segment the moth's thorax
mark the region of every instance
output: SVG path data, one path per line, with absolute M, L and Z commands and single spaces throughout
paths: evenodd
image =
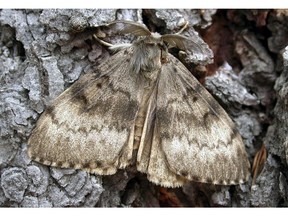
M 161 71 L 161 68 L 163 64 L 163 57 L 167 55 L 167 49 L 160 35 L 156 33 L 152 33 L 152 35 L 150 36 L 140 38 L 139 40 L 133 43 L 133 53 L 131 61 L 134 72 L 136 72 L 143 77 L 142 82 L 141 97 L 139 109 L 137 113 L 137 116 L 135 121 L 133 149 L 138 149 L 141 141 L 145 137 L 142 137 L 143 131 L 143 126 L 145 123 L 145 118 L 149 109 L 149 100 L 154 91 L 157 81 L 158 76 Z
M 161 37 L 162 36 L 157 33 L 152 33 L 152 35 L 139 38 L 139 39 L 132 44 L 133 54 L 131 60 L 131 66 L 134 72 L 139 73 L 141 73 L 148 77 L 152 75 L 148 73 L 154 73 L 154 71 L 159 71 L 159 70 L 166 61 L 167 51 L 168 53 L 167 48 L 163 41 Z

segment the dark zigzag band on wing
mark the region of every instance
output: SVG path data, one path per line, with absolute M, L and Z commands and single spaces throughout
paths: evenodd
M 28 145 L 28 153 L 34 160 L 44 164 L 58 167 L 84 169 L 97 174 L 112 174 L 116 172 L 118 168 L 127 166 L 130 162 L 132 156 L 133 146 L 133 126 L 136 116 L 139 104 L 137 76 L 130 75 L 128 69 L 129 61 L 119 61 L 119 58 L 111 58 L 115 61 L 114 67 L 109 68 L 107 63 L 99 67 L 102 74 L 98 75 L 93 74 L 86 74 L 68 89 L 59 96 L 46 110 L 41 116 L 34 131 L 32 133 Z M 132 95 L 128 94 L 131 90 L 136 93 Z M 129 58 L 130 53 L 126 51 L 126 57 Z
M 160 77 L 158 89 L 156 115 L 158 124 L 155 127 L 159 128 L 159 141 L 165 154 L 166 165 L 171 172 L 184 177 L 190 180 L 218 184 L 235 184 L 242 183 L 249 178 L 249 165 L 243 143 L 240 136 L 237 132 L 235 126 L 221 106 L 217 102 L 201 85 L 180 62 L 170 55 L 170 65 L 163 66 L 163 72 Z M 169 98 L 164 96 L 169 91 Z

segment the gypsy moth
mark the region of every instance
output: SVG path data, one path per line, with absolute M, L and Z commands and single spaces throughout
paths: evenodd
M 119 33 L 130 33 L 140 37 L 131 44 L 123 46 L 121 50 L 100 65 L 95 73 L 86 74 L 60 95 L 46 110 L 41 116 L 28 141 L 28 153 L 31 158 L 40 163 L 57 167 L 83 169 L 89 172 L 104 175 L 114 174 L 120 168 L 124 168 L 131 164 L 134 150 L 137 154 L 136 163 L 138 171 L 145 173 L 150 181 L 163 186 L 170 187 L 181 186 L 189 180 L 224 185 L 242 183 L 249 178 L 249 164 L 243 143 L 232 121 L 223 109 L 200 83 L 192 75 L 178 59 L 168 53 L 168 46 L 175 46 L 181 49 L 189 48 L 201 53 L 201 46 L 191 39 L 180 35 L 163 35 L 152 33 L 143 25 L 127 21 L 116 21 L 107 26 L 112 27 L 120 24 Z

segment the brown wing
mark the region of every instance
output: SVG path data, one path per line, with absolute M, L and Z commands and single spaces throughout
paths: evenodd
M 241 183 L 248 180 L 249 174 L 249 164 L 242 140 L 236 129 L 234 124 L 227 114 L 223 109 L 207 91 L 174 56 L 169 55 L 169 62 L 163 65 L 154 99 L 156 103 L 154 111 L 155 115 L 154 125 L 149 137 L 151 148 L 146 147 L 148 144 L 143 145 L 141 149 L 146 149 L 145 153 L 138 157 L 138 162 L 139 170 L 148 174 L 149 180 L 161 185 L 171 187 L 182 186 L 188 180 L 224 185 Z
M 134 124 L 139 104 L 139 88 L 137 75 L 130 72 L 129 60 L 132 52 L 128 49 L 118 53 L 113 56 L 105 63 L 99 66 L 99 73 L 94 73 L 86 74 L 58 97 L 46 110 L 41 116 L 28 141 L 28 152 L 31 158 L 43 164 L 60 167 L 81 168 L 99 174 L 112 174 L 116 172 L 117 168 L 122 168 L 128 165 L 132 156 L 134 132 Z

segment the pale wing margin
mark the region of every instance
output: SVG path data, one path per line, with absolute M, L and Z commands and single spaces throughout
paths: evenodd
M 156 100 L 156 115 L 154 137 L 158 137 L 158 141 L 154 140 L 152 147 L 158 145 L 157 149 L 161 149 L 168 170 L 176 176 L 181 176 L 188 180 L 226 185 L 242 183 L 248 180 L 250 167 L 243 142 L 232 121 L 228 115 L 218 103 L 198 81 L 197 81 L 178 59 L 169 54 L 169 59 L 168 63 L 163 65 L 162 71 L 159 78 Z M 154 156 L 154 160 L 150 162 L 149 167 L 154 167 L 157 163 L 157 158 L 161 158 L 158 154 L 158 157 Z M 158 179 L 157 175 L 154 171 L 151 178 Z
M 131 48 L 121 51 L 110 58 L 108 63 L 100 64 L 98 73 L 90 73 L 85 75 L 59 96 L 46 110 L 41 116 L 28 141 L 28 153 L 32 159 L 44 164 L 59 167 L 84 169 L 90 172 L 100 174 L 112 174 L 116 172 L 118 168 L 123 168 L 129 164 L 132 157 L 134 133 L 134 126 L 135 120 L 139 106 L 139 86 L 137 74 L 131 74 L 129 61 L 131 56 Z

